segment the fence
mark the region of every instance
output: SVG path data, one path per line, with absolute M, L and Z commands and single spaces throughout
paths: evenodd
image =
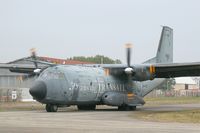
M 22 92 L 20 89 L 14 88 L 13 89 L 9 88 L 0 88 L 0 102 L 7 102 L 16 101 L 20 101 L 21 100 L 21 96 Z M 15 92 L 15 94 L 12 93 Z M 16 98 L 13 97 L 14 95 L 15 97 Z
M 180 97 L 184 96 L 186 97 L 190 97 L 194 96 L 195 97 L 199 97 L 200 95 L 200 90 L 198 89 L 194 89 L 192 90 L 171 90 L 165 91 L 159 90 L 155 90 L 148 94 L 146 97 Z

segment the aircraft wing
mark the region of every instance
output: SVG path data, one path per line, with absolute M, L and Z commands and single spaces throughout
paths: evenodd
M 35 69 L 36 69 L 34 65 L 22 64 L 0 64 L 0 68 L 4 69 L 8 69 L 12 72 L 22 73 L 31 74 L 32 74 Z M 38 66 L 39 69 L 45 68 L 45 66 Z
M 155 67 L 155 78 L 168 78 L 177 77 L 194 76 L 200 76 L 200 62 L 195 62 L 191 63 L 180 63 L 164 64 L 157 64 L 153 67 Z
M 33 75 L 35 74 L 34 71 L 34 70 L 39 69 L 43 70 L 48 67 L 51 66 L 55 66 L 56 64 L 44 61 L 42 61 L 34 59 L 23 59 L 26 61 L 32 62 L 35 64 L 6 64 L 0 63 L 0 68 L 4 69 L 8 69 L 12 72 L 21 73 Z
M 149 64 L 133 65 L 129 66 L 133 69 L 132 75 L 133 79 L 134 80 L 138 81 L 151 80 L 155 78 L 170 78 L 177 77 L 196 76 L 200 76 L 200 62 L 195 62 L 191 63 L 175 63 L 157 64 Z M 119 77 L 127 75 L 124 70 L 128 67 L 125 65 L 117 65 L 111 64 L 109 65 L 102 65 L 103 69 L 104 68 L 106 76 L 107 75 L 111 75 Z

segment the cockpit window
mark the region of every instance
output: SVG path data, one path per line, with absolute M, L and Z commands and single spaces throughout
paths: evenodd
M 57 71 L 53 70 L 55 71 L 51 70 L 53 71 L 44 71 L 40 76 L 40 78 L 45 79 L 64 79 L 65 78 L 64 73 L 60 72 L 56 70 Z

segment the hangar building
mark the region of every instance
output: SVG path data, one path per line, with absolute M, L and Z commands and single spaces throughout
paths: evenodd
M 27 101 L 32 100 L 32 98 L 29 93 L 29 88 L 32 83 L 35 79 L 36 78 L 28 78 L 28 75 L 24 74 L 10 72 L 8 69 L 0 69 L 0 101 L 9 101 L 18 100 Z M 50 62 L 58 64 L 67 64 L 71 65 L 80 64 L 93 64 L 89 62 L 84 62 L 72 60 L 59 59 L 55 58 L 45 57 L 38 57 L 38 60 Z M 30 64 L 34 65 L 33 63 L 26 60 L 24 59 L 29 59 L 32 57 L 27 57 L 19 59 L 6 63 L 7 64 Z M 43 65 L 41 64 L 37 63 L 39 64 L 37 65 Z

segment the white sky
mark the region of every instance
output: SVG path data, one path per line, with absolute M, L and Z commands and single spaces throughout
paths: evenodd
M 124 44 L 130 42 L 134 44 L 132 63 L 140 63 L 154 56 L 155 56 L 161 31 L 161 25 L 166 25 L 172 27 L 174 30 L 174 62 L 183 62 L 200 61 L 200 0 L 0 0 L 0 62 L 6 62 L 27 56 L 29 56 L 29 49 L 33 47 L 37 49 L 37 55 L 61 58 L 65 58 L 73 56 L 88 56 L 100 54 L 114 58 L 118 58 L 125 63 L 125 55 Z

